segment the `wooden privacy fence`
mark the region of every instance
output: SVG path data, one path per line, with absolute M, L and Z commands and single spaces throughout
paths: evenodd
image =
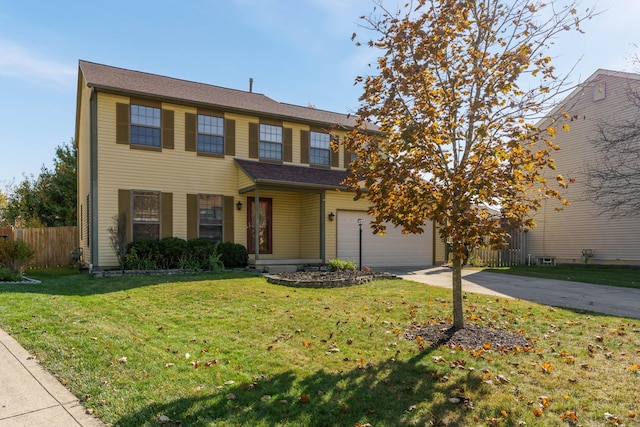
M 34 228 L 26 229 L 16 229 L 4 227 L 0 228 L 0 236 L 4 235 L 11 239 L 18 240 L 22 240 L 29 244 L 34 250 L 34 257 L 29 267 L 51 267 L 72 265 L 75 262 L 71 256 L 71 252 L 77 249 L 79 245 L 78 235 L 76 226 L 69 226 L 65 227 Z
M 472 263 L 476 263 L 493 267 L 517 265 L 526 265 L 528 261 L 527 246 L 527 232 L 517 229 L 510 230 L 510 238 L 508 241 L 508 245 L 501 249 L 495 250 L 488 247 L 475 249 L 470 253 L 469 260 Z

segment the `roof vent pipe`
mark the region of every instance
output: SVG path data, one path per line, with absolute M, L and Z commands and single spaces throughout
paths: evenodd
M 253 91 L 253 78 L 250 78 L 249 81 L 249 92 L 252 93 Z

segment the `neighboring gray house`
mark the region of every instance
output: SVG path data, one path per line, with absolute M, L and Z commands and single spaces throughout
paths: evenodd
M 567 112 L 571 118 L 565 122 L 571 127 L 569 131 L 558 130 L 554 141 L 561 149 L 551 154 L 559 170 L 548 171 L 550 181 L 556 173 L 561 173 L 567 181 L 572 180 L 565 195 L 571 204 L 560 211 L 555 211 L 560 205 L 556 200 L 548 200 L 534 216 L 537 226 L 528 232 L 528 250 L 534 261 L 541 257 L 547 257 L 547 261 L 556 263 L 640 265 L 640 213 L 632 216 L 618 217 L 602 214 L 602 210 L 596 203 L 588 185 L 588 170 L 600 162 L 603 155 L 593 142 L 599 135 L 598 128 L 602 125 L 614 125 L 636 119 L 640 114 L 640 108 L 629 99 L 629 91 L 640 91 L 640 75 L 606 70 L 598 70 L 578 87 L 557 107 L 556 112 Z M 551 124 L 548 118 L 537 124 L 544 129 Z M 563 125 L 556 122 L 555 126 L 561 129 Z

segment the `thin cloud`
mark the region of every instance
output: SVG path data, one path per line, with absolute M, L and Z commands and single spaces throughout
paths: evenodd
M 53 83 L 59 85 L 67 85 L 74 80 L 76 73 L 75 68 L 59 62 L 45 58 L 34 52 L 14 42 L 0 38 L 0 75 L 8 77 L 40 81 L 46 83 Z

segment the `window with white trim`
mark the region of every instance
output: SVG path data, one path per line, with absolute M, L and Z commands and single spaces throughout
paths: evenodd
M 132 227 L 132 241 L 147 239 L 152 239 L 159 240 L 160 236 L 160 193 L 155 191 L 133 191 Z
M 207 239 L 213 242 L 219 242 L 223 240 L 223 225 L 224 203 L 224 196 L 220 195 L 214 195 L 200 194 L 198 198 L 198 237 Z
M 130 143 L 133 145 L 138 145 L 154 147 L 161 147 L 161 109 L 159 108 L 131 104 L 131 120 Z
M 283 131 L 282 126 L 264 124 L 260 124 L 259 141 L 259 157 L 263 159 L 282 160 L 283 156 Z
M 224 154 L 224 118 L 199 114 L 198 113 L 197 118 L 198 133 L 197 138 L 197 148 L 198 152 L 214 153 L 219 154 Z
M 310 155 L 309 159 L 311 164 L 322 165 L 330 165 L 330 134 L 325 133 L 310 131 Z

